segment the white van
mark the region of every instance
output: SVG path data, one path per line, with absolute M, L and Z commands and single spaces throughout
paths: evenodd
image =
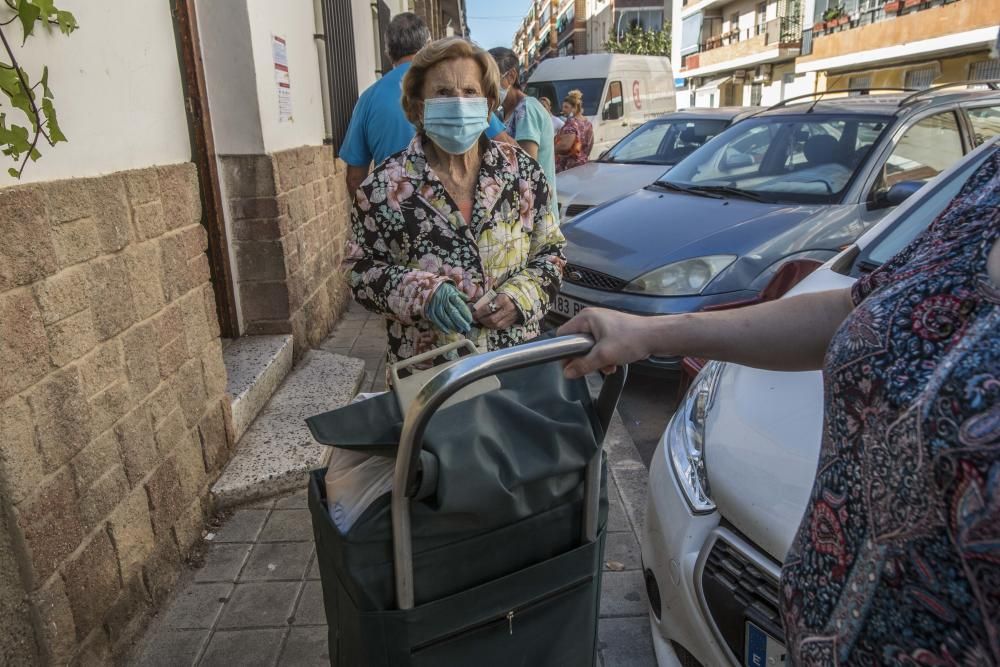
M 584 113 L 594 126 L 594 145 L 590 158 L 595 158 L 645 121 L 676 110 L 673 72 L 669 59 L 665 57 L 612 54 L 591 54 L 545 59 L 538 65 L 525 87 L 525 93 L 535 97 L 547 97 L 553 102 L 553 111 L 558 114 L 563 100 L 569 91 L 577 89 L 583 93 Z

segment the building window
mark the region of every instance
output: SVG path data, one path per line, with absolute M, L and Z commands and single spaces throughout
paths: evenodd
M 871 75 L 865 75 L 863 76 L 858 76 L 850 77 L 848 81 L 848 88 L 854 92 L 849 93 L 850 96 L 859 96 L 868 94 L 867 89 L 871 88 Z
M 761 105 L 763 89 L 763 83 L 751 83 L 750 100 L 750 106 L 757 106 Z
M 927 67 L 925 68 L 907 71 L 904 78 L 904 87 L 919 90 L 924 90 L 930 88 L 934 80 L 938 75 L 938 67 Z
M 614 81 L 610 83 L 602 114 L 602 119 L 607 120 L 616 120 L 624 117 L 624 103 L 622 82 L 618 81 Z
M 755 34 L 762 34 L 764 31 L 764 27 L 766 23 L 766 3 L 762 2 L 757 4 L 755 20 Z
M 664 25 L 664 13 L 663 9 L 631 9 L 616 11 L 615 15 L 616 32 L 620 38 L 634 28 L 639 28 L 648 31 L 661 31 Z
M 351 3 L 343 3 L 332 0 L 324 0 L 321 5 L 324 29 L 327 38 L 322 42 L 325 46 L 327 63 L 338 65 L 327 67 L 331 122 L 330 135 L 325 141 L 329 141 L 335 153 L 339 153 L 340 147 L 346 135 L 348 126 L 359 94 L 356 69 L 355 46 L 355 37 L 351 29 L 345 26 L 353 26 Z
M 974 63 L 970 67 L 969 80 L 976 81 L 980 81 L 1000 79 L 1000 59 L 993 59 Z

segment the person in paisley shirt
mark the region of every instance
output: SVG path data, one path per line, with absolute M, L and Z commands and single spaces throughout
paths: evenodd
M 550 187 L 538 163 L 516 146 L 487 140 L 483 135 L 490 112 L 499 105 L 499 72 L 490 54 L 461 38 L 450 38 L 431 43 L 416 54 L 403 82 L 403 108 L 418 132 L 408 147 L 380 164 L 358 189 L 352 214 L 352 238 L 348 244 L 349 280 L 356 301 L 370 311 L 385 315 L 389 342 L 387 360 L 391 364 L 467 337 L 482 351 L 508 347 L 533 338 L 561 285 L 564 241 L 554 214 Z
M 824 431 L 814 487 L 795 540 L 782 566 L 781 598 L 787 646 L 792 664 L 1000 665 L 1000 242 L 1000 149 L 994 145 L 958 195 L 926 230 L 892 259 L 848 289 L 807 294 L 732 311 L 649 318 L 586 309 L 559 332 L 589 332 L 599 341 L 588 357 L 570 362 L 565 371 L 571 376 L 651 355 L 692 355 L 776 370 L 823 369 L 825 386 Z

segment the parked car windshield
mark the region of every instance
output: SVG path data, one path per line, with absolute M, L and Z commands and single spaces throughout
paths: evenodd
M 525 89 L 526 94 L 537 98 L 544 97 L 549 98 L 553 105 L 553 111 L 558 115 L 563 101 L 568 93 L 573 90 L 579 90 L 583 95 L 583 111 L 586 116 L 596 116 L 603 94 L 606 78 L 590 78 L 583 79 L 560 80 L 545 82 L 531 82 L 526 84 Z
M 786 201 L 798 203 L 836 203 L 889 124 L 888 118 L 875 116 L 791 116 L 781 115 L 752 118 L 737 124 L 684 159 L 662 177 L 661 181 L 683 188 L 728 191 L 732 194 L 749 193 L 754 198 L 773 202 Z
M 676 164 L 712 138 L 721 133 L 728 125 L 728 121 L 720 119 L 672 119 L 650 121 L 639 127 L 612 148 L 600 161 L 605 162 L 670 166 Z

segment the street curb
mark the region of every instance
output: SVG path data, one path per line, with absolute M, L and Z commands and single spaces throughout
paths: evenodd
M 608 469 L 619 489 L 627 518 L 637 539 L 641 543 L 645 518 L 648 480 L 648 472 L 617 408 L 611 420 L 605 439 L 604 447 L 608 457 Z

